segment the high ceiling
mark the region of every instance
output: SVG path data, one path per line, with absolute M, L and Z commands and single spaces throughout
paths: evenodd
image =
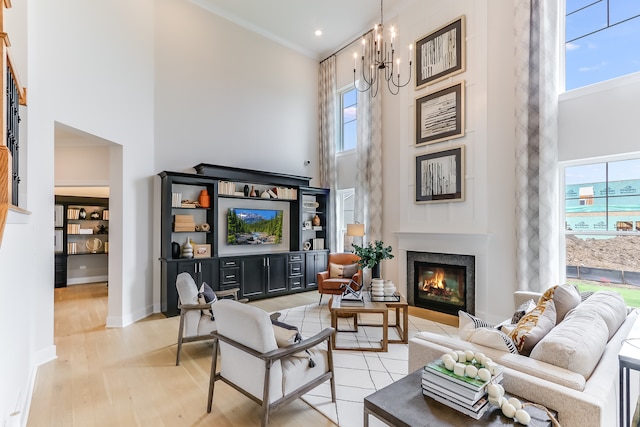
M 348 42 L 356 39 L 380 21 L 380 1 L 376 0 L 189 0 L 200 6 L 241 26 L 313 58 L 322 59 L 334 52 Z M 385 22 L 397 15 L 400 10 L 417 0 L 384 0 L 383 11 Z M 322 36 L 317 36 L 313 33 L 318 29 L 322 31 Z

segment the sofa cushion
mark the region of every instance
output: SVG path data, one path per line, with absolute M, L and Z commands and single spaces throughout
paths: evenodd
M 607 344 L 609 331 L 605 322 L 599 314 L 591 310 L 576 310 L 569 313 L 564 320 L 550 331 L 531 351 L 530 358 L 542 361 L 581 374 L 587 380 L 598 363 Z
M 547 289 L 539 299 L 538 304 L 542 303 L 548 300 L 553 299 L 556 311 L 556 324 L 560 323 L 564 318 L 567 312 L 576 307 L 581 301 L 580 295 L 577 289 L 572 285 L 565 284 L 563 285 L 557 285 Z
M 513 341 L 508 335 L 495 328 L 481 327 L 472 331 L 467 341 L 514 354 L 518 354 L 518 351 Z
M 576 312 L 583 311 L 588 311 L 593 312 L 602 318 L 607 325 L 608 333 L 608 337 L 607 341 L 613 336 L 625 320 L 627 316 L 627 306 L 620 294 L 612 291 L 597 291 L 573 310 Z
M 511 324 L 517 324 L 521 319 L 526 314 L 533 310 L 537 304 L 533 299 L 529 299 L 523 303 L 517 308 L 512 316 L 511 320 Z
M 509 336 L 515 344 L 520 354 L 528 355 L 534 347 L 555 325 L 556 319 L 556 313 L 554 301 L 550 299 L 538 304 L 535 309 L 525 315 L 518 323 Z
M 458 330 L 458 334 L 462 340 L 468 341 L 468 339 L 473 332 L 475 330 L 482 327 L 487 327 L 491 328 L 495 326 L 483 320 L 464 311 L 460 310 L 458 312 L 459 321 Z

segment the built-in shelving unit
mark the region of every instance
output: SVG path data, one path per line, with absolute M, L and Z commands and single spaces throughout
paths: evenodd
M 54 221 L 55 269 L 55 287 L 63 287 L 67 285 L 69 262 L 69 257 L 103 257 L 104 261 L 92 261 L 91 264 L 101 266 L 101 270 L 108 271 L 108 254 L 109 250 L 108 235 L 109 212 L 108 207 L 108 199 L 104 198 L 65 196 L 56 196 L 55 200 Z
M 242 298 L 256 299 L 313 289 L 317 286 L 315 276 L 318 268 L 326 269 L 326 259 L 331 243 L 328 238 L 329 220 L 329 190 L 308 186 L 311 178 L 207 164 L 195 165 L 196 174 L 165 171 L 159 174 L 161 182 L 161 259 L 162 268 L 161 303 L 163 313 L 169 316 L 178 314 L 175 281 L 177 274 L 186 271 L 193 275 L 197 283 L 206 282 L 216 290 L 239 287 Z M 237 208 L 247 210 L 263 210 L 281 212 L 281 241 L 277 244 L 269 244 L 256 238 L 255 245 L 236 246 L 229 241 L 227 230 L 231 210 Z M 309 230 L 303 225 L 317 214 L 322 226 Z M 209 196 L 209 207 L 203 207 L 198 200 L 202 190 Z M 185 257 L 183 247 L 188 240 L 193 247 L 193 257 Z M 304 202 L 312 203 L 314 208 L 305 208 Z

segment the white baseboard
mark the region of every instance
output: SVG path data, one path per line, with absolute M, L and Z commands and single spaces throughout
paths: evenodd
M 56 346 L 53 345 L 39 351 L 35 355 L 35 360 L 33 366 L 31 367 L 25 395 L 20 402 L 17 402 L 18 409 L 19 414 L 15 415 L 15 420 L 7 421 L 15 424 L 8 424 L 22 427 L 27 425 L 28 417 L 29 412 L 37 375 L 37 372 L 40 366 L 48 362 L 57 358 L 56 351 Z
M 67 285 L 74 285 L 90 283 L 103 282 L 108 282 L 108 275 L 103 275 L 99 276 L 89 276 L 78 278 L 67 279 Z
M 145 308 L 121 317 L 115 316 L 107 316 L 106 323 L 106 327 L 119 328 L 125 327 L 140 320 L 145 318 L 154 313 L 153 306 L 147 306 Z

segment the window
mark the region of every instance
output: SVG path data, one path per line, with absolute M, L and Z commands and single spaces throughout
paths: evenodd
M 344 151 L 356 149 L 357 127 L 357 91 L 355 87 L 351 86 L 351 87 L 340 92 L 340 125 L 339 138 L 336 140 L 338 145 L 336 151 L 338 153 Z
M 599 282 L 618 287 L 628 285 L 640 285 L 640 213 L 640 158 L 623 160 L 609 161 L 565 167 L 565 230 L 567 278 L 576 280 L 580 290 L 582 285 L 589 286 L 589 282 Z M 636 301 L 633 306 L 640 305 L 640 301 Z
M 337 190 L 337 210 L 336 208 L 337 217 L 336 221 L 338 234 L 337 245 L 337 252 L 343 252 L 350 249 L 345 247 L 345 241 L 347 224 L 351 224 L 355 222 L 354 213 L 354 189 L 349 189 Z
M 637 46 L 640 42 L 640 1 L 624 0 L 566 0 L 565 39 L 565 89 L 570 90 L 640 71 L 640 50 Z

